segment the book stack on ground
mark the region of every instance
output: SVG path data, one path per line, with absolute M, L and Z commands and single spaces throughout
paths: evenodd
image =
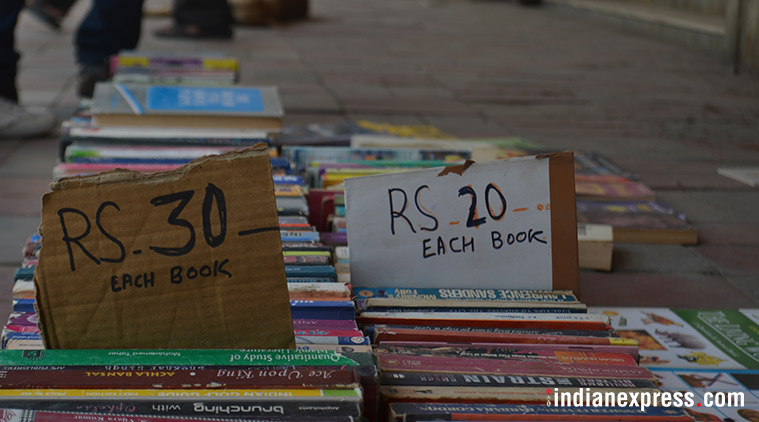
M 363 346 L 351 350 L 368 353 L 370 342 L 358 328 L 355 318 L 356 314 L 348 285 L 337 282 L 335 269 L 332 263 L 332 248 L 318 242 L 318 234 L 308 225 L 306 217 L 280 217 L 280 225 L 283 236 L 283 256 L 290 294 L 292 315 L 297 345 L 329 345 Z M 33 279 L 37 261 L 36 256 L 41 246 L 41 237 L 35 233 L 28 240 L 24 248 L 23 264 L 15 271 L 12 290 L 13 294 L 12 313 L 2 332 L 2 349 L 43 349 L 44 345 L 39 331 L 35 306 L 35 287 Z M 297 236 L 298 242 L 290 241 L 284 236 Z M 312 233 L 310 242 L 303 240 L 307 233 Z
M 599 397 L 659 393 L 654 374 L 646 368 L 637 365 L 638 341 L 618 337 L 607 316 L 586 313 L 586 307 L 568 291 L 551 291 L 427 288 L 356 288 L 359 325 L 373 338 L 380 372 L 380 417 L 390 421 L 467 420 L 616 420 L 685 421 L 690 420 L 682 409 L 671 407 L 648 407 L 644 409 L 607 405 L 597 406 Z M 587 404 L 578 406 L 571 397 L 582 395 Z
M 345 422 L 361 420 L 363 410 L 363 396 L 359 373 L 361 365 L 342 354 L 329 351 L 196 349 L 192 350 L 74 350 L 0 351 L 0 408 L 5 421 L 138 421 L 147 422 L 204 420 L 211 421 L 338 421 Z
M 138 51 L 123 51 L 111 58 L 111 68 L 112 80 L 117 83 L 142 83 L 165 84 L 202 85 L 231 85 L 237 82 L 239 78 L 239 63 L 238 58 L 208 53 L 200 56 Z
M 254 145 L 261 142 L 269 143 L 271 135 L 281 129 L 284 112 L 276 87 L 231 85 L 237 80 L 238 62 L 236 58 L 209 54 L 181 56 L 130 51 L 113 56 L 113 80 L 96 84 L 92 101 L 75 116 L 63 123 L 59 151 L 60 162 L 54 170 L 54 178 L 107 171 L 117 167 L 144 172 L 152 172 L 170 170 L 201 156 L 221 153 Z M 183 78 L 162 82 L 151 77 L 134 81 L 127 76 L 139 72 L 150 74 L 167 71 L 184 74 Z M 272 167 L 276 169 L 289 169 L 289 165 L 273 158 Z M 209 78 L 209 73 L 222 76 Z
M 631 173 L 623 170 L 602 155 L 591 152 L 575 152 L 575 170 L 578 222 L 587 224 L 606 225 L 612 227 L 614 242 L 627 243 L 658 243 L 691 245 L 698 243 L 697 228 L 688 222 L 683 214 L 656 200 L 654 192 Z
M 37 315 L 34 307 L 35 289 L 33 278 L 41 243 L 40 235 L 33 235 L 28 240 L 22 251 L 23 259 L 21 266 L 14 273 L 12 291 L 12 301 L 11 312 L 2 330 L 0 341 L 1 349 L 30 349 L 37 348 L 41 343 L 37 326 Z

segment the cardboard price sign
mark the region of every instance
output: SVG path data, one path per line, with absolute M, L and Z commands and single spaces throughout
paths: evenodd
M 346 209 L 351 260 L 351 283 L 358 287 L 408 287 L 522 289 L 567 289 L 579 294 L 573 154 L 567 152 L 535 157 L 527 157 L 445 168 L 346 179 Z
M 294 339 L 269 158 L 266 145 L 260 144 L 246 150 L 196 160 L 176 170 L 149 175 L 123 170 L 61 180 L 43 198 L 41 234 L 42 247 L 35 277 L 41 331 L 47 348 L 293 348 Z

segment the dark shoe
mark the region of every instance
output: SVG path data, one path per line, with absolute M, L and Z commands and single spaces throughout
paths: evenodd
M 64 13 L 53 6 L 47 4 L 41 0 L 34 0 L 27 4 L 27 8 L 35 17 L 55 30 L 59 30 L 61 26 L 61 22 L 64 17 Z
M 216 28 L 205 28 L 195 25 L 174 25 L 158 29 L 154 33 L 155 36 L 161 38 L 178 38 L 201 39 L 231 39 L 233 34 L 232 29 L 228 27 Z
M 92 98 L 94 92 L 95 84 L 98 82 L 103 82 L 109 80 L 109 68 L 107 63 L 100 64 L 81 64 L 78 76 L 78 80 L 77 91 L 80 98 Z

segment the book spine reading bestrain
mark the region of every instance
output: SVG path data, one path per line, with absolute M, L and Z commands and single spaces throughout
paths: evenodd
M 380 384 L 385 385 L 426 387 L 424 386 L 483 387 L 521 388 L 534 387 L 545 393 L 547 387 L 552 388 L 556 387 L 561 388 L 626 388 L 630 389 L 639 388 L 655 389 L 657 387 L 653 380 L 573 377 L 545 376 L 525 376 L 511 375 L 442 373 L 408 372 L 389 372 L 383 371 L 380 375 Z
M 486 387 L 476 386 L 403 386 L 381 385 L 380 390 L 381 399 L 386 403 L 393 401 L 441 402 L 488 403 L 507 403 L 546 404 L 547 398 L 546 387 L 505 387 L 490 386 Z M 594 394 L 632 392 L 627 389 L 612 388 L 596 389 L 564 387 L 560 392 L 571 394 L 588 392 Z M 635 393 L 655 394 L 659 389 L 639 389 L 634 389 Z

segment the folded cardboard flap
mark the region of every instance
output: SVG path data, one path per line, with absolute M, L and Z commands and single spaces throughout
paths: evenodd
M 294 348 L 294 341 L 270 164 L 266 145 L 259 144 L 246 150 L 196 160 L 176 170 L 148 175 L 123 170 L 60 180 L 43 198 L 41 234 L 43 244 L 35 276 L 40 327 L 47 348 Z

